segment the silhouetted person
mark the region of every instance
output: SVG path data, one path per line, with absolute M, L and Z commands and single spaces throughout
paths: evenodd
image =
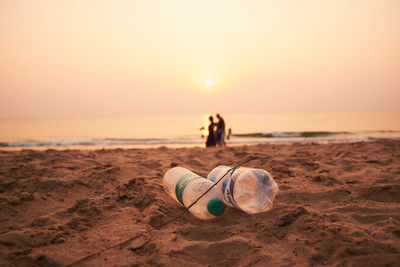
M 216 142 L 218 146 L 224 146 L 226 145 L 225 140 L 225 123 L 223 119 L 220 115 L 221 114 L 216 114 L 216 116 L 218 119 L 217 127 L 216 136 Z
M 208 127 L 208 133 L 209 131 L 206 142 L 206 147 L 212 147 L 216 146 L 216 142 L 215 129 L 216 124 L 215 124 L 212 116 L 209 117 L 210 123 Z
M 227 140 L 229 140 L 231 135 L 232 135 L 232 130 L 230 127 L 228 130 Z

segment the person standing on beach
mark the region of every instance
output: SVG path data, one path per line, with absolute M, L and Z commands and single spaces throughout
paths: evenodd
M 218 119 L 217 127 L 216 138 L 216 142 L 218 146 L 224 146 L 226 145 L 225 138 L 225 124 L 224 119 L 219 115 L 221 114 L 216 114 L 216 116 Z
M 216 136 L 215 129 L 216 123 L 215 125 L 214 120 L 212 116 L 209 116 L 209 119 L 210 123 L 208 127 L 208 134 L 206 142 L 206 147 L 215 147 L 216 145 Z

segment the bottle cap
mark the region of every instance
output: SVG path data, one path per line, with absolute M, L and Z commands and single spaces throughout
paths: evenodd
M 226 207 L 222 200 L 221 200 L 217 198 L 213 198 L 208 204 L 207 208 L 210 213 L 215 216 L 219 216 L 223 214 L 225 210 Z

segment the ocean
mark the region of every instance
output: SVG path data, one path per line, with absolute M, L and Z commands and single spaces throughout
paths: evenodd
M 0 119 L 0 149 L 42 148 L 113 148 L 152 147 L 165 146 L 169 147 L 204 146 L 207 134 L 206 130 L 199 130 L 203 126 L 207 129 L 209 115 L 216 114 L 184 114 L 177 115 L 106 117 L 54 118 Z M 227 130 L 231 128 L 232 134 L 227 144 L 232 145 L 291 142 L 336 142 L 361 141 L 388 138 L 400 138 L 400 112 L 352 112 L 335 113 L 288 113 L 254 114 L 221 114 L 225 121 Z

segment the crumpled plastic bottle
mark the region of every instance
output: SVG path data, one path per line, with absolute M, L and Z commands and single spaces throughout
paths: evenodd
M 220 198 L 222 198 L 225 204 L 242 210 L 250 214 L 254 214 L 267 211 L 272 208 L 274 200 L 279 190 L 278 186 L 270 174 L 266 170 L 242 167 L 234 168 L 227 166 L 219 166 L 215 168 L 208 174 L 207 179 L 215 183 L 226 173 L 225 177 L 216 185 L 220 194 Z

